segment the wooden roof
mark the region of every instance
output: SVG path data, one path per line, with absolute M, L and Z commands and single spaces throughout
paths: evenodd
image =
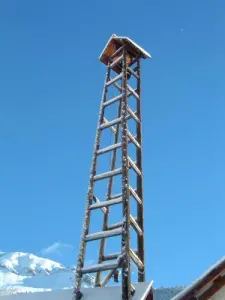
M 182 291 L 170 300 L 183 300 L 196 299 L 201 300 L 212 299 L 210 300 L 219 299 L 225 299 L 225 257 L 224 257 L 216 263 L 211 267 L 203 274 L 189 286 Z M 224 295 L 222 296 L 224 297 L 220 297 L 220 294 Z
M 147 58 L 151 58 L 151 55 L 141 47 L 134 42 L 134 41 L 127 37 L 119 36 L 115 36 L 117 35 L 113 34 L 108 41 L 99 58 L 104 64 L 107 64 L 108 63 L 108 59 L 114 52 L 117 49 L 124 44 L 127 45 L 131 52 L 145 59 Z

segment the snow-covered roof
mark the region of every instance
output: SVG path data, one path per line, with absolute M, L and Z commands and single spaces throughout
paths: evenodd
M 24 294 L 20 294 L 8 296 L 0 296 L 0 300 L 57 300 L 72 300 L 72 295 L 73 289 L 67 289 L 65 290 L 59 290 L 47 292 L 41 292 Z M 121 287 L 116 287 L 110 286 L 112 287 L 96 288 L 86 288 L 82 290 L 83 295 L 82 300 L 99 300 L 103 299 L 110 300 L 121 300 L 122 298 L 121 291 Z M 145 300 L 149 294 L 152 288 L 152 282 L 148 283 L 142 283 L 134 284 L 135 288 L 135 293 L 131 300 Z
M 138 54 L 143 58 L 151 58 L 151 55 L 141 47 L 134 42 L 134 41 L 127 37 L 121 36 L 117 36 L 114 34 L 113 34 L 108 41 L 99 58 L 100 60 L 100 61 L 104 62 L 104 55 L 106 51 L 110 46 L 111 44 L 115 42 L 122 46 L 123 44 L 127 44 L 128 45 Z
M 190 295 L 195 295 L 198 297 L 210 291 L 208 290 L 212 288 L 215 282 L 216 279 L 218 288 L 213 294 L 214 294 L 220 290 L 224 285 L 225 287 L 225 257 L 224 257 L 218 261 L 213 265 L 189 286 L 182 291 L 170 300 L 181 300 L 186 299 Z M 218 284 L 219 280 L 220 282 L 220 287 Z M 210 300 L 212 296 L 211 294 L 210 298 Z M 223 299 L 225 298 L 220 298 Z

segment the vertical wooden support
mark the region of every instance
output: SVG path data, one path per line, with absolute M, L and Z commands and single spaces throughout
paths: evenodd
M 127 127 L 127 123 L 126 119 L 127 113 L 127 69 L 127 61 L 126 50 L 124 47 L 123 52 L 122 77 L 122 99 L 121 101 L 122 105 L 121 110 L 122 110 L 121 114 L 122 120 L 122 160 L 122 187 L 123 209 L 123 223 L 122 246 L 122 254 L 124 258 L 122 269 L 122 300 L 131 300 L 130 263 L 130 258 L 129 254 L 130 250 L 130 212 L 129 189 L 129 176 L 128 169 L 129 171 L 128 164 L 128 146 Z
M 143 178 L 142 157 L 142 125 L 141 104 L 141 65 L 140 59 L 138 59 L 137 64 L 137 73 L 138 77 L 137 82 L 137 93 L 139 97 L 139 99 L 137 102 L 137 116 L 139 120 L 139 122 L 137 122 L 137 140 L 140 146 L 141 147 L 137 149 L 137 166 L 138 168 L 141 172 L 142 176 L 137 176 L 137 191 L 138 197 L 142 200 L 142 204 L 137 203 L 137 222 L 142 231 L 143 234 L 138 236 L 138 242 L 137 240 L 138 246 L 138 255 L 144 266 L 143 270 L 138 269 L 138 281 L 140 282 L 144 282 L 145 280 L 145 257 L 144 248 L 145 250 L 144 243 L 144 214 L 143 193 Z
M 101 133 L 100 126 L 103 122 L 104 114 L 104 109 L 103 104 L 106 100 L 107 94 L 107 86 L 106 84 L 109 79 L 110 73 L 110 69 L 108 65 L 103 92 L 98 121 L 98 125 L 95 140 L 93 155 L 91 169 L 89 179 L 89 183 L 85 208 L 84 220 L 83 225 L 80 244 L 76 269 L 75 276 L 75 283 L 73 293 L 73 300 L 78 300 L 78 296 L 80 292 L 81 287 L 82 275 L 82 268 L 84 265 L 85 254 L 86 242 L 86 235 L 88 234 L 90 222 L 90 212 L 89 208 L 92 202 L 93 197 L 94 179 L 95 174 L 96 176 L 97 160 L 97 152 L 100 146 L 100 139 Z

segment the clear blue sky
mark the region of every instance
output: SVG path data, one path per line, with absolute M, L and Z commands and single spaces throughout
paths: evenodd
M 225 4 L 223 0 L 135 1 L 105 1 L 1 0 L 0 6 L 0 148 L 1 250 L 32 252 L 40 254 L 41 250 L 57 242 L 75 246 L 74 251 L 61 259 L 64 263 L 75 264 L 79 242 L 97 119 L 104 78 L 105 68 L 97 59 L 110 34 L 128 35 L 152 54 L 153 60 L 143 62 L 143 105 L 145 216 L 147 268 L 147 277 L 154 280 L 156 286 L 167 285 L 188 284 L 211 264 L 225 254 L 224 226 L 225 196 L 225 41 L 225 21 L 224 16 Z M 64 253 L 69 252 L 70 246 L 64 246 Z M 55 258 L 57 253 L 49 252 L 49 256 Z

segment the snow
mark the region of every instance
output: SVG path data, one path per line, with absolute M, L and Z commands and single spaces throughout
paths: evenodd
M 71 288 L 67 290 L 62 290 L 50 292 L 45 292 L 25 294 L 16 295 L 12 296 L 2 296 L 0 300 L 38 300 L 42 299 L 49 300 L 71 300 L 73 291 Z M 88 288 L 82 290 L 83 295 L 82 300 L 96 300 L 103 299 L 112 300 L 121 299 L 121 287 L 107 287 L 103 288 Z M 152 282 L 148 283 L 138 284 L 135 285 L 135 293 L 132 300 L 145 300 L 146 297 L 152 286 Z
M 17 252 L 13 252 L 9 253 L 0 253 L 0 294 L 11 294 L 29 292 L 33 292 L 51 290 L 67 288 L 71 288 L 74 283 L 74 276 L 75 268 L 73 267 L 67 268 L 61 264 L 48 259 L 42 258 L 29 253 Z M 83 276 L 83 281 L 82 285 L 85 287 L 92 287 L 94 280 L 94 278 L 88 274 Z
M 52 272 L 60 271 L 65 269 L 65 267 L 59 263 L 51 261 L 51 260 L 43 258 L 38 257 L 32 254 L 20 252 L 12 252 L 10 253 L 5 253 L 1 254 L 0 259 L 0 268 L 4 268 L 8 270 L 13 273 L 22 275 L 39 274 L 44 274 L 46 275 Z
M 74 277 L 75 267 L 68 268 L 56 262 L 27 253 L 17 252 L 13 252 L 11 253 L 0 253 L 0 300 L 40 300 L 40 295 L 43 299 L 48 300 L 53 299 L 52 295 L 54 296 L 54 300 L 60 299 L 72 299 L 72 289 L 74 282 Z M 182 288 L 163 288 L 154 290 L 154 300 L 168 300 L 170 299 L 182 290 Z M 83 280 L 82 284 L 83 288 L 88 288 L 93 287 L 94 279 L 90 274 L 83 275 Z M 88 297 L 81 300 L 90 300 L 89 295 Z M 112 291 L 108 289 L 105 291 Z M 92 292 L 95 289 L 91 289 Z

